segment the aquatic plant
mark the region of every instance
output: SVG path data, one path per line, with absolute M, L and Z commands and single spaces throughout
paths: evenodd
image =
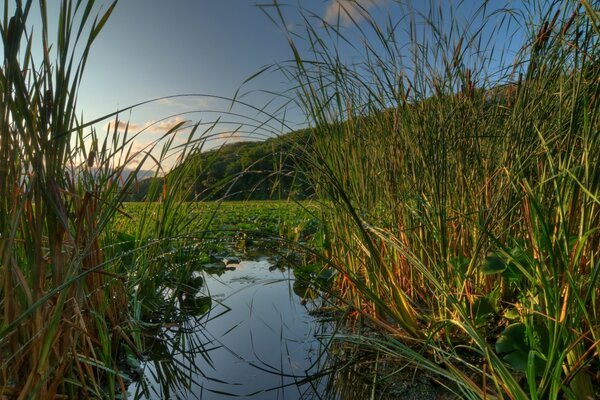
M 93 128 L 96 123 L 119 116 L 116 112 L 88 122 L 78 118 L 77 95 L 91 48 L 116 6 L 115 0 L 94 18 L 97 6 L 94 1 L 63 1 L 59 3 L 54 45 L 51 36 L 47 1 L 19 1 L 13 6 L 6 0 L 0 28 L 4 47 L 3 65 L 0 74 L 0 106 L 2 110 L 0 145 L 0 396 L 27 398 L 93 397 L 110 398 L 125 392 L 129 377 L 121 369 L 120 361 L 125 352 L 140 357 L 147 348 L 141 338 L 145 320 L 140 317 L 140 296 L 134 296 L 138 284 L 161 260 L 159 251 L 151 252 L 155 258 L 140 269 L 136 256 L 142 246 L 166 253 L 164 241 L 184 232 L 183 214 L 174 214 L 173 209 L 180 211 L 181 190 L 176 184 L 179 175 L 173 174 L 161 188 L 164 198 L 160 210 L 162 218 L 154 224 L 155 242 L 143 243 L 114 231 L 115 216 L 123 213 L 122 203 L 135 183 L 140 169 L 150 158 L 159 166 L 174 152 L 182 156 L 201 147 L 207 138 L 191 139 L 198 129 L 198 123 L 188 127 L 189 140 L 174 147 L 172 140 L 183 124 L 175 125 L 159 139 L 140 152 L 133 152 L 133 141 L 139 133 L 121 132 L 117 119 L 103 135 Z M 175 286 L 190 279 L 189 269 L 179 267 L 168 277 Z M 145 305 L 150 312 L 161 311 L 153 307 L 172 306 L 172 301 Z M 31 22 L 37 12 L 41 17 L 41 29 L 34 31 Z M 152 276 L 155 285 L 165 276 Z M 157 157 L 152 154 L 154 149 L 162 150 Z
M 514 9 L 494 7 L 493 2 L 483 2 L 464 29 L 454 8 L 442 9 L 431 3 L 428 9 L 397 4 L 405 17 L 401 22 L 390 18 L 381 24 L 361 2 L 347 2 L 348 28 L 341 17 L 335 24 L 303 10 L 305 33 L 288 33 L 294 62 L 282 66 L 287 77 L 295 81 L 294 95 L 311 121 L 314 145 L 304 156 L 310 167 L 305 171 L 323 202 L 328 262 L 339 270 L 335 291 L 340 301 L 387 335 L 384 339 L 352 338 L 389 356 L 402 358 L 438 375 L 443 380 L 458 383 L 453 389 L 465 398 L 591 398 L 598 383 L 598 318 L 600 225 L 599 92 L 598 55 L 600 20 L 597 2 L 581 1 L 541 1 Z M 510 38 L 518 31 L 524 35 L 515 58 L 494 39 L 500 35 Z M 355 50 L 352 64 L 342 57 L 341 48 Z M 285 27 L 284 10 L 276 4 L 275 13 Z

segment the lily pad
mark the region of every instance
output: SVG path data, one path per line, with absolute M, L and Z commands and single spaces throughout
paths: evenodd
M 224 257 L 222 261 L 226 264 L 224 265 L 234 264 L 238 264 L 242 261 L 241 260 L 239 257 L 229 256 L 231 257 Z
M 222 262 L 215 262 L 211 263 L 208 263 L 203 265 L 203 269 L 207 271 L 208 272 L 216 272 L 225 270 L 226 265 Z

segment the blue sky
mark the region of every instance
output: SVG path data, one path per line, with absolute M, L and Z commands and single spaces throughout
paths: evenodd
M 165 96 L 192 93 L 231 97 L 245 80 L 266 65 L 276 64 L 291 59 L 292 55 L 287 40 L 286 32 L 266 17 L 264 9 L 273 14 L 275 9 L 258 7 L 256 2 L 271 3 L 269 0 L 120 0 L 107 24 L 94 44 L 79 94 L 79 108 L 87 121 L 143 101 Z M 129 120 L 133 132 L 152 125 L 139 139 L 139 146 L 157 137 L 170 126 L 183 119 L 209 123 L 220 117 L 222 123 L 214 130 L 226 137 L 238 128 L 242 118 L 208 111 L 228 109 L 228 103 L 211 97 L 186 97 L 161 100 L 122 114 L 120 119 Z M 341 22 L 351 34 L 356 28 L 350 26 L 348 12 L 362 25 L 360 13 L 349 0 L 287 0 L 282 6 L 288 30 L 295 34 L 302 34 L 302 21 L 298 10 L 301 5 L 305 15 L 313 15 L 332 23 Z M 279 73 L 272 71 L 264 74 L 242 88 L 242 93 L 250 92 L 242 99 L 255 107 L 260 108 L 274 96 L 258 91 L 281 92 L 292 85 Z M 384 0 L 359 0 L 358 2 L 384 23 L 386 18 L 407 24 L 406 12 L 409 8 L 399 6 L 406 1 Z M 442 0 L 431 2 L 447 19 L 452 3 L 462 3 L 455 15 L 463 29 L 477 29 L 477 19 L 471 18 L 480 1 L 472 0 L 456 2 Z M 297 108 L 290 107 L 284 116 L 292 129 L 304 125 L 304 118 Z M 265 120 L 255 109 L 241 107 L 234 110 L 252 119 Z M 413 1 L 415 11 L 426 13 L 429 8 L 429 1 Z M 492 38 L 501 44 L 519 43 L 521 38 L 496 37 Z M 495 0 L 490 3 L 497 7 L 514 4 L 519 8 L 521 3 L 507 0 Z M 356 56 L 348 46 L 340 46 L 342 56 L 352 59 Z M 270 128 L 260 131 L 265 134 L 286 129 L 274 123 Z M 98 0 L 99 9 L 106 9 L 109 0 Z M 97 129 L 104 129 L 104 125 L 98 125 Z
M 94 47 L 87 71 L 88 75 L 82 90 L 81 101 L 89 104 L 100 113 L 152 98 L 169 95 L 188 93 L 202 93 L 231 96 L 243 81 L 263 65 L 277 61 L 286 54 L 287 46 L 284 38 L 251 1 L 244 0 L 204 1 L 125 0 L 120 2 Z
M 245 0 L 205 1 L 121 0 L 93 49 L 79 97 L 80 106 L 89 117 L 96 117 L 139 102 L 164 96 L 187 94 L 203 94 L 227 97 L 232 97 L 243 82 L 266 64 L 271 64 L 286 58 L 288 49 L 285 37 L 253 2 Z M 179 120 L 202 121 L 209 123 L 220 117 L 222 122 L 215 130 L 225 133 L 238 128 L 236 117 L 206 112 L 210 110 L 228 110 L 228 103 L 209 97 L 186 97 L 163 100 L 133 110 L 121 117 L 130 120 L 134 131 L 162 118 L 168 119 L 149 130 L 156 136 Z M 279 90 L 278 77 L 273 74 L 260 79 L 247 88 Z M 266 96 L 255 95 L 247 97 L 258 107 L 267 102 Z M 246 109 L 236 109 L 241 113 L 247 113 L 253 117 L 257 113 Z M 169 117 L 177 113 L 186 113 L 185 115 Z

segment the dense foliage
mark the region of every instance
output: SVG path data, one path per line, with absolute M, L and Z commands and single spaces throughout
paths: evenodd
M 474 17 L 484 27 L 472 32 L 455 17 L 461 13 L 444 13 L 432 2 L 430 12 L 422 13 L 408 7 L 406 23 L 380 24 L 363 8 L 351 28 L 306 18 L 305 42 L 290 40 L 295 61 L 286 71 L 295 81 L 302 107 L 311 116 L 315 145 L 305 156 L 318 198 L 327 199 L 324 222 L 329 262 L 339 270 L 335 293 L 342 307 L 350 307 L 382 335 L 346 334 L 343 338 L 381 352 L 399 365 L 408 362 L 434 374 L 461 398 L 560 399 L 590 399 L 598 392 L 600 360 L 600 260 L 600 90 L 600 18 L 597 2 L 581 1 L 541 1 L 526 10 L 494 9 L 495 2 L 485 2 Z M 514 30 L 527 34 L 516 56 L 502 63 L 502 53 L 487 33 Z M 361 43 L 351 65 L 339 56 L 341 45 Z M 307 42 L 311 47 L 307 55 L 300 51 Z
M 243 141 L 226 144 L 216 149 L 189 155 L 184 163 L 169 174 L 184 174 L 182 185 L 187 189 L 186 200 L 215 200 L 219 199 L 236 200 L 249 200 L 302 199 L 309 197 L 313 191 L 297 172 L 305 168 L 298 156 L 298 147 L 307 145 L 309 137 L 309 130 L 299 130 L 259 142 L 255 141 L 249 142 Z M 143 179 L 132 187 L 128 197 L 129 201 L 159 200 L 158 190 L 149 196 L 152 186 L 161 186 L 165 178 L 159 177 Z

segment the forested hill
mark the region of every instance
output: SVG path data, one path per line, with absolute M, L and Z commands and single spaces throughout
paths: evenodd
M 309 140 L 309 130 L 300 130 L 263 141 L 230 143 L 213 150 L 191 155 L 184 163 L 167 175 L 167 179 L 177 177 L 178 183 L 188 190 L 186 196 L 188 200 L 213 200 L 224 198 L 231 200 L 243 200 L 284 199 L 290 196 L 297 198 L 304 198 L 311 194 L 310 189 L 296 173 L 301 163 L 297 148 L 299 143 L 306 145 Z M 147 178 L 134 185 L 128 197 L 129 201 L 157 200 L 161 195 L 164 178 Z

